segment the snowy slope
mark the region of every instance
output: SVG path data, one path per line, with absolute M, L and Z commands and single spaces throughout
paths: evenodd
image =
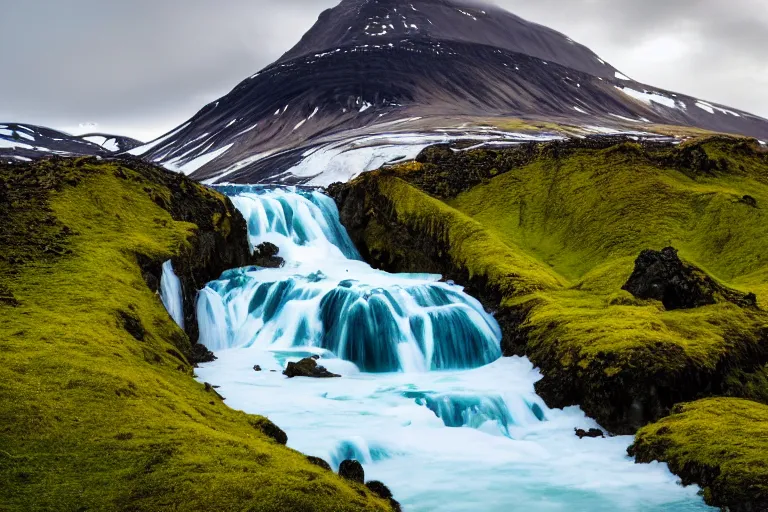
M 482 120 L 515 117 L 583 127 L 586 133 L 615 133 L 619 131 L 642 131 L 641 124 L 679 125 L 768 139 L 768 121 L 745 112 L 635 82 L 582 45 L 553 30 L 526 21 L 498 8 L 450 0 L 343 0 L 340 5 L 321 14 L 317 22 L 295 47 L 273 64 L 242 82 L 230 93 L 200 110 L 192 119 L 156 141 L 133 149 L 129 153 L 205 181 L 317 183 L 329 180 L 318 175 L 351 176 L 360 165 L 365 168 L 414 151 L 415 145 L 364 143 L 367 149 L 339 150 L 349 141 L 385 139 L 392 136 L 431 140 L 440 129 L 454 128 Z
M 51 156 L 110 156 L 132 148 L 141 143 L 130 138 L 110 135 L 92 134 L 81 136 L 74 136 L 47 128 L 27 124 L 9 123 L 0 122 L 0 160 L 13 162 L 28 161 Z

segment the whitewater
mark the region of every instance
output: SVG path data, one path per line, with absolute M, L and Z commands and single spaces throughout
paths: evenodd
M 216 385 L 230 407 L 268 417 L 288 433 L 289 447 L 327 460 L 335 470 L 345 458 L 362 462 L 367 479 L 386 482 L 405 511 L 611 511 L 709 511 L 695 487 L 682 487 L 664 464 L 637 465 L 625 454 L 632 437 L 577 439 L 573 429 L 600 427 L 577 407 L 550 410 L 533 389 L 540 375 L 526 358 L 501 358 L 501 331 L 493 316 L 459 286 L 430 274 L 390 274 L 370 268 L 361 258 L 340 222 L 334 201 L 319 192 L 294 188 L 221 187 L 246 218 L 252 248 L 266 241 L 276 244 L 287 264 L 281 269 L 244 268 L 228 271 L 198 293 L 197 312 L 201 340 L 219 359 L 196 370 L 199 381 Z M 313 355 L 320 357 L 320 364 L 343 377 L 331 379 L 287 378 L 281 374 L 287 363 Z M 164 267 L 163 299 L 175 318 L 179 316 L 180 291 L 169 264 Z

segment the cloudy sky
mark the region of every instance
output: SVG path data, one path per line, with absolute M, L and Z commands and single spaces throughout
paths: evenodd
M 270 63 L 297 42 L 323 9 L 335 5 L 338 0 L 128 0 L 117 2 L 98 0 L 0 0 L 0 33 L 4 44 L 0 56 L 0 120 L 40 124 L 77 133 L 95 130 L 124 134 L 148 141 L 181 123 L 205 104 L 229 92 L 238 82 Z M 768 12 L 764 0 L 496 0 L 498 4 L 527 19 L 555 28 L 587 46 L 626 74 L 639 81 L 721 103 L 768 117 Z

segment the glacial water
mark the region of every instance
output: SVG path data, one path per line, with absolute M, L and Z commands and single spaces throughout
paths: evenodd
M 160 295 L 163 302 L 172 319 L 183 329 L 184 325 L 183 298 L 182 295 L 182 286 L 180 280 L 175 273 L 173 267 L 172 262 L 169 260 L 162 265 L 162 271 L 160 289 Z
M 709 511 L 694 487 L 682 488 L 664 464 L 637 465 L 625 454 L 632 437 L 578 440 L 573 429 L 599 427 L 579 409 L 550 410 L 534 392 L 534 383 L 541 377 L 526 358 L 501 358 L 499 327 L 494 318 L 458 286 L 443 282 L 437 275 L 394 275 L 375 270 L 363 262 L 340 223 L 333 201 L 316 191 L 226 186 L 225 191 L 248 220 L 250 243 L 275 242 L 288 264 L 282 269 L 245 268 L 227 272 L 199 293 L 197 309 L 201 340 L 219 359 L 196 370 L 199 380 L 216 384 L 230 407 L 267 416 L 287 432 L 291 448 L 326 459 L 336 469 L 343 459 L 357 459 L 364 465 L 367 479 L 386 482 L 406 511 L 606 511 Z M 287 379 L 281 373 L 287 363 L 310 355 L 321 355 L 320 363 L 342 379 Z

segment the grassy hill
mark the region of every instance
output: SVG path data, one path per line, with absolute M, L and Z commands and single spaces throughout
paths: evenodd
M 759 418 L 767 409 L 768 383 L 768 316 L 762 308 L 768 306 L 768 155 L 752 140 L 715 136 L 676 145 L 605 138 L 523 145 L 514 149 L 455 152 L 443 146 L 429 148 L 414 162 L 365 174 L 352 183 L 330 189 L 340 205 L 342 219 L 369 262 L 392 271 L 434 271 L 465 285 L 496 312 L 504 331 L 504 353 L 527 355 L 544 373 L 536 389 L 553 407 L 577 404 L 615 433 L 628 433 L 668 415 L 676 404 L 713 396 L 747 398 Z M 720 286 L 757 296 L 758 307 L 747 307 L 722 299 L 700 308 L 667 310 L 660 301 L 638 299 L 623 289 L 642 250 L 675 247 L 683 261 Z M 748 486 L 763 477 L 766 466 L 753 463 L 768 458 L 768 425 L 751 418 L 749 429 L 763 433 L 762 440 L 736 451 L 738 431 L 729 429 L 730 414 L 709 417 L 718 436 L 732 436 L 726 441 L 709 440 L 725 447 L 724 458 L 744 460 L 754 471 L 729 473 L 734 464 L 718 466 L 733 486 L 713 487 L 710 502 L 734 504 L 746 498 L 728 493 L 736 485 Z M 725 398 L 715 404 L 720 408 L 743 407 L 744 401 Z M 753 503 L 763 503 L 760 495 L 752 493 Z M 672 460 L 655 450 L 653 458 Z
M 279 444 L 280 431 L 265 418 L 230 410 L 213 389 L 195 382 L 188 356 L 192 349 L 188 336 L 170 319 L 160 300 L 145 281 L 144 264 L 173 258 L 182 267 L 208 266 L 211 274 L 244 257 L 231 254 L 246 245 L 243 219 L 226 198 L 187 179 L 144 164 L 81 159 L 47 161 L 26 165 L 0 165 L 0 438 L 0 510 L 119 510 L 142 511 L 171 510 L 337 511 L 390 510 L 389 505 L 366 490 L 310 463 L 304 456 Z M 224 245 L 231 248 L 220 253 L 211 249 Z

